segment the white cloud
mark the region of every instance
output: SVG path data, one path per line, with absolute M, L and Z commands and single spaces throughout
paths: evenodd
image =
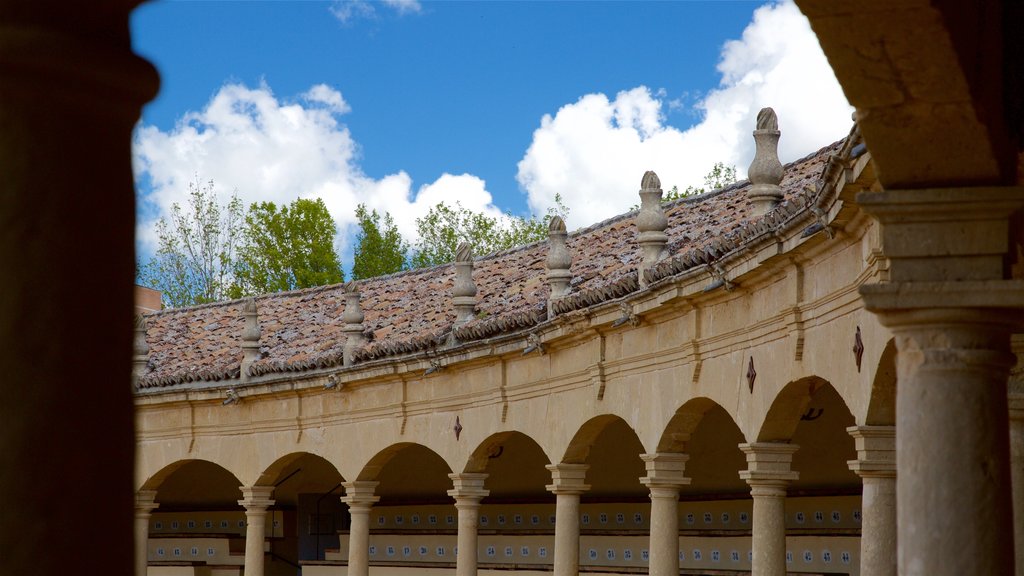
M 780 156 L 784 162 L 798 158 L 847 134 L 851 110 L 804 15 L 790 2 L 758 8 L 741 39 L 725 43 L 718 69 L 723 74 L 720 86 L 705 96 L 696 106 L 704 114 L 701 122 L 684 132 L 665 124 L 663 109 L 675 110 L 679 104 L 643 86 L 618 93 L 613 100 L 602 94 L 591 94 L 561 108 L 553 117 L 546 114 L 519 166 L 518 181 L 527 194 L 531 210 L 539 214 L 554 205 L 554 194 L 559 193 L 570 210 L 570 226 L 584 226 L 619 213 L 638 202 L 637 193 L 644 170 L 657 170 L 664 187 L 698 185 L 715 162 L 734 164 L 743 178 L 753 155 L 752 134 L 758 109 L 771 105 L 778 114 L 781 131 Z
M 375 3 L 368 0 L 335 0 L 329 9 L 336 18 L 344 24 L 348 24 L 353 20 L 360 18 L 374 19 L 377 15 Z M 378 3 L 393 10 L 400 16 L 422 12 L 422 7 L 419 0 L 383 0 Z
M 341 93 L 325 85 L 314 86 L 296 102 L 282 101 L 265 85 L 253 89 L 236 83 L 223 86 L 202 111 L 187 113 L 174 128 L 165 132 L 153 126 L 139 125 L 133 145 L 136 175 L 150 182 L 152 190 L 142 199 L 155 218 L 139 222 L 138 236 L 143 253 L 155 249 L 154 220 L 168 214 L 173 203 L 186 204 L 188 184 L 197 175 L 203 181 L 212 179 L 223 201 L 235 190 L 244 202 L 271 201 L 284 205 L 298 198 L 322 198 L 339 226 L 338 244 L 344 259 L 349 257 L 347 246 L 357 204 L 364 203 L 370 208 L 390 212 L 405 237 L 414 239 L 416 218 L 425 214 L 430 207 L 443 199 L 448 203 L 458 201 L 470 209 L 498 215 L 484 181 L 474 176 L 445 174 L 413 193 L 411 177 L 403 171 L 376 180 L 364 174 L 357 162 L 358 145 L 339 117 L 350 110 Z

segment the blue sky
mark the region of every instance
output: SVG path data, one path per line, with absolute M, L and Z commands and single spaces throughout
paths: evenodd
M 786 161 L 843 137 L 850 124 L 848 108 L 803 18 L 793 5 L 746 2 L 391 2 L 154 2 L 137 7 L 131 20 L 136 51 L 156 64 L 163 80 L 159 96 L 145 108 L 134 144 L 141 205 L 140 246 L 144 254 L 152 249 L 152 221 L 184 198 L 190 176 L 214 180 L 221 194 L 235 190 L 246 202 L 322 196 L 338 222 L 343 261 L 351 259 L 352 212 L 359 201 L 393 213 L 404 233 L 411 235 L 412 221 L 438 200 L 459 201 L 475 210 L 541 214 L 559 193 L 572 210 L 570 226 L 584 226 L 633 206 L 642 171 L 655 168 L 666 186 L 698 183 L 715 160 L 736 164 L 742 175 L 750 158 L 752 120 L 760 106 L 773 105 L 779 113 Z

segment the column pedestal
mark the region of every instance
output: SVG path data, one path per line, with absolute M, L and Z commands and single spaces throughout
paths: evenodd
M 369 536 L 369 513 L 375 503 L 379 501 L 379 497 L 373 495 L 378 482 L 373 481 L 356 481 L 343 484 L 346 494 L 340 500 L 348 505 L 351 519 L 349 534 L 347 576 L 368 576 L 369 571 L 368 558 Z
M 584 484 L 585 474 L 589 466 L 585 464 L 558 464 L 545 466 L 552 474 L 552 484 L 545 488 L 556 495 L 556 519 L 553 576 L 579 576 L 579 513 L 580 495 L 588 490 L 591 486 Z
M 270 499 L 274 488 L 270 486 L 255 486 L 251 487 L 240 487 L 244 498 L 237 502 L 245 508 L 246 520 L 246 530 L 244 576 L 263 576 L 264 572 L 265 548 L 265 529 L 267 508 L 274 504 L 274 500 Z
M 648 474 L 639 480 L 650 489 L 651 506 L 649 548 L 649 575 L 654 576 L 678 576 L 680 567 L 679 558 L 678 500 L 680 488 L 690 483 L 690 479 L 684 476 L 685 466 L 689 456 L 681 453 L 642 454 Z
M 456 576 L 476 576 L 478 560 L 478 524 L 480 501 L 490 493 L 483 488 L 484 482 L 488 475 L 484 473 L 448 474 L 453 483 L 453 489 L 448 491 L 448 495 L 455 499 L 455 504 L 458 514 L 458 534 L 457 539 L 458 551 L 456 559 Z
M 148 568 L 148 539 L 149 527 L 152 511 L 160 506 L 154 501 L 158 491 L 152 490 L 141 490 L 136 493 L 135 504 L 135 576 L 147 576 Z
M 740 472 L 740 477 L 750 485 L 753 502 L 752 535 L 752 576 L 786 576 L 786 544 L 785 507 L 786 489 L 789 483 L 798 478 L 798 473 L 791 470 L 792 457 L 799 447 L 791 444 L 771 443 L 739 444 L 740 449 L 746 454 L 748 469 Z
M 854 438 L 858 459 L 848 462 L 849 467 L 861 478 L 863 483 L 860 570 L 861 576 L 897 576 L 896 487 L 895 426 L 854 426 L 846 430 Z
M 1011 214 L 1024 205 L 1024 188 L 976 187 L 860 193 L 856 202 L 881 223 L 882 248 L 889 262 L 889 283 L 861 286 L 860 291 L 866 305 L 895 336 L 898 385 L 896 407 L 898 573 L 904 576 L 951 576 L 965 574 L 1012 574 L 1014 565 L 1012 505 L 1010 484 L 1007 376 L 1015 360 L 1010 351 L 1010 335 L 1021 323 L 1024 300 L 1024 281 L 1007 279 Z

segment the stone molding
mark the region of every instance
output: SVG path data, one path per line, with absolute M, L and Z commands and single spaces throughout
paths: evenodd
M 848 461 L 848 465 L 852 471 L 862 478 L 872 477 L 895 478 L 896 470 L 895 426 L 853 426 L 846 429 L 849 434 L 854 438 L 858 459 Z
M 375 481 L 354 481 L 342 483 L 346 494 L 339 499 L 349 506 L 350 510 L 356 510 L 363 509 L 367 511 L 376 503 L 381 499 L 373 494 L 379 482 Z
M 547 490 L 555 494 L 581 494 L 589 491 L 590 486 L 584 483 L 586 472 L 590 466 L 586 464 L 578 464 L 563 463 L 544 466 L 552 475 L 552 484 L 546 486 Z
M 453 481 L 453 489 L 447 491 L 447 494 L 456 500 L 456 507 L 468 505 L 474 505 L 479 506 L 480 500 L 489 495 L 489 491 L 484 488 L 484 483 L 489 474 L 483 473 L 454 473 L 447 476 Z
M 685 477 L 685 464 L 689 459 L 689 455 L 684 453 L 653 453 L 651 454 L 641 454 L 640 458 L 644 461 L 647 475 L 640 478 L 640 482 L 651 489 L 653 495 L 656 488 L 671 488 L 678 492 L 679 488 L 690 484 L 692 479 Z
M 745 443 L 739 444 L 739 448 L 746 456 L 748 468 L 739 472 L 740 478 L 744 480 L 753 488 L 782 489 L 784 495 L 785 486 L 799 478 L 799 473 L 791 470 L 792 456 L 800 447 L 792 444 L 760 442 L 758 443 Z M 760 495 L 752 491 L 755 496 Z
M 154 509 L 159 508 L 160 504 L 155 502 L 157 494 L 157 490 L 138 490 L 135 495 L 135 505 L 136 517 L 149 517 Z
M 271 498 L 274 488 L 273 486 L 258 486 L 244 487 L 239 487 L 243 495 L 243 499 L 238 501 L 239 505 L 243 506 L 246 510 L 247 515 L 253 513 L 265 512 L 268 507 L 273 505 L 276 502 Z

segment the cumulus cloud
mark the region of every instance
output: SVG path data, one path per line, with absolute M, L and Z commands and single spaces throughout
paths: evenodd
M 404 171 L 377 179 L 364 175 L 357 162 L 358 145 L 340 118 L 351 109 L 340 92 L 326 85 L 315 85 L 296 101 L 278 99 L 267 85 L 252 88 L 239 84 L 227 84 L 216 93 L 202 111 L 187 113 L 171 130 L 163 131 L 154 126 L 140 125 L 135 134 L 133 152 L 137 179 L 148 183 L 149 192 L 140 198 L 148 218 L 141 219 L 137 233 L 142 251 L 151 253 L 155 247 L 154 223 L 175 203 L 186 204 L 188 185 L 197 176 L 204 181 L 212 179 L 223 201 L 234 191 L 247 204 L 264 200 L 286 205 L 297 198 L 322 198 L 339 226 L 338 245 L 345 259 L 356 205 L 363 202 L 370 208 L 391 213 L 404 236 L 414 238 L 415 220 L 442 199 L 449 203 L 457 201 L 469 209 L 499 215 L 483 180 L 471 175 L 446 174 L 414 191 L 411 178 Z
M 602 94 L 589 94 L 559 109 L 554 116 L 545 115 L 519 165 L 517 179 L 527 195 L 531 210 L 538 214 L 553 206 L 556 193 L 571 209 L 570 226 L 584 226 L 619 213 L 638 202 L 637 192 L 644 170 L 657 170 L 664 187 L 698 185 L 716 161 L 735 165 L 742 179 L 752 158 L 754 147 L 751 135 L 759 109 L 771 105 L 778 114 L 781 131 L 780 156 L 784 162 L 797 159 L 845 135 L 851 125 L 851 110 L 807 21 L 791 1 L 758 8 L 740 39 L 725 43 L 718 66 L 722 83 L 696 104 L 703 120 L 684 132 L 666 124 L 664 112 L 681 107 L 678 101 L 667 100 L 663 91 L 654 93 L 644 86 L 620 92 L 612 99 Z
M 377 11 L 374 3 L 369 0 L 336 0 L 328 10 L 343 24 L 347 24 L 356 19 L 363 18 L 371 19 L 377 17 Z M 421 12 L 422 8 L 419 0 L 384 0 L 378 4 L 394 10 L 399 16 Z

